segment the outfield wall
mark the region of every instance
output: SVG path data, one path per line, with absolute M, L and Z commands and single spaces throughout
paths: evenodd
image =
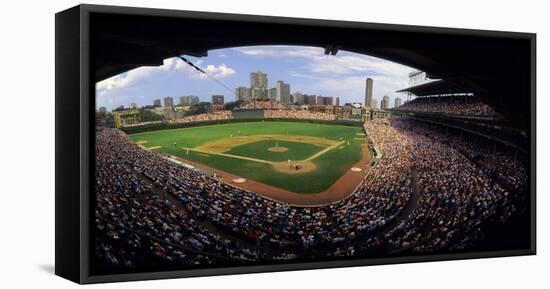
M 240 109 L 238 110 L 233 110 L 232 113 L 234 119 L 262 119 L 264 118 L 264 114 L 263 110 L 259 109 Z
M 160 130 L 183 128 L 195 127 L 220 124 L 238 123 L 249 122 L 290 122 L 309 123 L 318 124 L 339 125 L 357 127 L 361 127 L 364 122 L 341 120 L 319 120 L 301 119 L 279 118 L 268 118 L 264 119 L 256 118 L 246 119 L 230 119 L 218 120 L 202 121 L 171 124 L 165 122 L 161 123 L 148 124 L 140 126 L 128 127 L 119 128 L 127 134 L 131 134 L 145 132 Z

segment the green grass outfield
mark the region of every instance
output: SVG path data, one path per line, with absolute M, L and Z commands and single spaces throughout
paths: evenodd
M 361 128 L 348 126 L 291 122 L 249 122 L 212 125 L 197 127 L 156 131 L 133 134 L 129 136 L 134 142 L 145 141 L 144 147 L 159 147 L 156 151 L 200 163 L 233 174 L 294 192 L 301 193 L 317 193 L 326 190 L 337 180 L 355 163 L 361 159 L 361 146 L 364 142 L 364 138 L 357 134 L 362 132 Z M 193 148 L 212 141 L 236 136 L 267 135 L 290 135 L 319 137 L 337 141 L 344 140 L 345 144 L 324 154 L 312 161 L 316 167 L 315 171 L 299 174 L 289 174 L 277 171 L 269 164 L 222 156 L 195 152 L 191 150 L 188 154 L 182 147 Z M 280 146 L 289 148 L 287 153 L 268 153 L 267 148 L 274 146 L 272 141 L 259 141 L 234 147 L 225 153 L 273 161 L 283 161 L 287 159 L 304 159 L 324 148 L 308 143 L 278 141 Z

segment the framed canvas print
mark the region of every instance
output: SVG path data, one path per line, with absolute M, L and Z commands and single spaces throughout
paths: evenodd
M 89 283 L 446 260 L 535 254 L 535 34 L 527 33 L 457 29 L 106 6 L 82 5 L 56 13 L 56 274 L 79 283 Z

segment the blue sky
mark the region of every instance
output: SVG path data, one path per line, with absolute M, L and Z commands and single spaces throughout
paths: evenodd
M 393 106 L 393 97 L 399 96 L 395 91 L 406 87 L 408 83 L 408 74 L 412 68 L 374 57 L 339 50 L 337 56 L 325 55 L 323 48 L 296 46 L 250 46 L 209 51 L 209 56 L 200 58 L 185 57 L 231 88 L 250 85 L 250 72 L 261 70 L 268 74 L 269 87 L 273 87 L 278 79 L 290 83 L 291 94 L 297 92 L 327 96 L 339 96 L 341 104 L 348 102 L 364 102 L 365 81 L 368 76 L 374 80 L 373 94 L 380 105 L 380 99 L 386 94 L 390 96 L 390 106 Z M 120 105 L 128 106 L 132 101 L 141 106 L 151 104 L 154 99 L 172 96 L 177 101 L 178 96 L 197 95 L 203 101 L 210 101 L 212 94 L 224 94 L 226 102 L 234 100 L 234 95 L 208 77 L 200 73 L 179 59 L 173 58 L 164 60 L 164 65 L 155 67 L 141 67 L 96 83 L 97 107 L 106 106 L 109 110 Z

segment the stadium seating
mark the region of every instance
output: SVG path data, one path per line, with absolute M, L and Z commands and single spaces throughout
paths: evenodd
M 434 113 L 454 114 L 461 115 L 484 116 L 491 116 L 495 115 L 495 110 L 490 106 L 471 96 L 467 98 L 464 96 L 439 96 L 435 97 L 425 97 L 413 99 L 412 101 L 407 102 L 400 106 L 394 109 L 398 110 L 419 112 Z
M 479 240 L 481 224 L 491 221 L 505 221 L 517 208 L 518 203 L 524 201 L 527 179 L 526 164 L 506 152 L 492 151 L 483 142 L 473 146 L 467 139 L 447 134 L 435 126 L 403 118 L 375 120 L 366 124 L 366 130 L 371 141 L 380 151 L 382 157 L 372 168 L 365 168 L 364 181 L 352 196 L 335 204 L 319 207 L 295 207 L 265 198 L 231 186 L 195 170 L 182 167 L 158 153 L 145 150 L 130 141 L 122 131 L 116 129 L 98 128 L 96 148 L 96 177 L 95 186 L 97 203 L 95 224 L 97 232 L 96 254 L 101 260 L 114 266 L 136 266 L 152 259 L 172 261 L 178 264 L 207 264 L 229 260 L 244 261 L 281 260 L 299 258 L 306 252 L 314 257 L 361 255 L 404 251 L 427 252 L 464 249 Z M 266 110 L 266 117 L 278 115 L 282 110 Z M 264 256 L 261 251 L 268 248 L 271 257 Z M 215 233 L 210 230 L 212 226 L 219 228 Z M 240 239 L 244 242 L 234 242 L 233 238 Z M 316 248 L 313 254 L 308 248 Z

